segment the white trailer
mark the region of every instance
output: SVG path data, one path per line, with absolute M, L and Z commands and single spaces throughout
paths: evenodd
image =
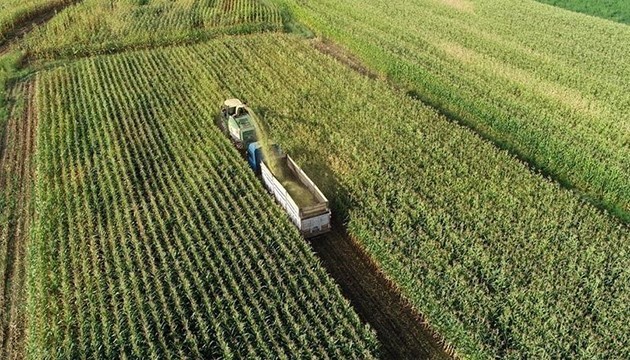
M 324 195 L 308 176 L 304 172 L 287 154 L 276 160 L 283 166 L 291 172 L 292 177 L 313 195 L 315 202 L 308 205 L 303 204 L 300 206 L 283 185 L 272 172 L 263 160 L 260 164 L 262 177 L 265 185 L 288 214 L 292 221 L 297 227 L 303 236 L 307 238 L 316 236 L 330 231 L 331 227 L 331 212 L 329 208 L 328 201 Z

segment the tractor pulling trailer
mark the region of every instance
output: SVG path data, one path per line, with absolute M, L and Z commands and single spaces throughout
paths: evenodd
M 245 151 L 248 164 L 256 174 L 260 175 L 265 186 L 287 213 L 293 223 L 304 237 L 311 238 L 329 232 L 331 228 L 331 213 L 327 199 L 315 184 L 295 162 L 291 157 L 283 153 L 278 145 L 274 144 L 264 151 L 262 142 L 257 141 L 256 130 L 250 113 L 250 109 L 238 99 L 229 99 L 224 102 L 221 112 L 220 127 L 231 139 L 237 148 Z M 271 159 L 265 159 L 265 152 L 267 157 Z

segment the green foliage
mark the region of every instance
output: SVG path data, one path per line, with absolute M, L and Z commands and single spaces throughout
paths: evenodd
M 15 26 L 34 14 L 52 9 L 62 4 L 68 3 L 69 0 L 2 0 L 0 3 L 0 45 L 6 40 L 6 35 L 13 30 Z
M 281 3 L 278 6 L 283 20 L 283 24 L 284 32 L 298 34 L 306 38 L 313 38 L 314 36 L 313 32 L 301 23 L 295 19 L 288 5 Z
M 29 53 L 38 58 L 50 58 L 69 57 L 114 52 L 124 49 L 143 48 L 160 45 L 191 43 L 225 34 L 243 34 L 264 31 L 275 31 L 282 30 L 284 21 L 279 9 L 271 3 L 258 0 L 223 0 L 209 1 L 187 0 L 149 0 L 140 2 L 133 0 L 85 0 L 80 4 L 69 9 L 58 15 L 44 26 L 36 30 L 27 38 L 24 47 Z
M 0 55 L 0 143 L 3 136 L 8 115 L 7 97 L 8 83 L 12 77 L 16 75 L 18 70 L 18 66 L 21 59 L 21 54 L 16 52 Z
M 13 174 L 8 174 L 2 162 L 2 158 L 5 154 L 8 140 L 5 137 L 7 122 L 9 115 L 9 106 L 8 101 L 9 97 L 9 88 L 8 83 L 12 78 L 16 71 L 18 59 L 18 54 L 5 54 L 0 56 L 0 171 L 3 178 L 8 177 Z M 9 223 L 12 214 L 11 211 L 14 207 L 14 195 L 10 186 L 0 183 L 0 224 L 3 228 L 0 232 L 0 245 L 3 251 L 0 251 L 0 279 L 4 279 L 4 271 L 6 267 L 5 253 L 6 243 L 4 231 L 8 231 Z M 0 179 L 0 181 L 5 181 L 11 185 L 11 179 Z
M 183 48 L 91 58 L 38 74 L 39 131 L 38 135 L 36 195 L 38 217 L 29 251 L 28 354 L 33 358 L 279 358 L 290 357 L 371 358 L 376 346 L 375 336 L 360 321 L 305 242 L 231 144 L 213 123 L 222 100 L 228 96 L 228 90 L 217 82 L 203 93 L 188 90 L 197 87 L 194 81 L 184 86 L 192 70 L 217 71 L 215 64 L 226 60 L 226 50 L 254 55 L 268 48 L 255 41 L 234 38 L 187 50 Z
M 103 322 L 89 320 L 96 310 L 71 311 L 71 304 L 97 309 L 99 295 L 124 318 L 119 325 L 109 317 L 102 336 L 95 332 L 95 339 L 110 339 L 109 334 L 142 339 L 144 325 L 151 327 L 150 309 L 138 309 L 133 288 L 142 284 L 142 275 L 121 282 L 124 272 L 146 262 L 147 282 L 151 282 L 151 257 L 158 264 L 179 264 L 177 256 L 198 257 L 196 247 L 215 243 L 191 239 L 214 239 L 224 245 L 223 235 L 186 237 L 186 232 L 204 231 L 205 217 L 223 219 L 233 225 L 219 229 L 255 229 L 254 234 L 225 243 L 266 247 L 275 242 L 263 234 L 276 231 L 284 234 L 275 243 L 303 247 L 288 224 L 240 159 L 210 123 L 223 99 L 236 96 L 248 102 L 267 124 L 270 135 L 292 155 L 331 200 L 336 217 L 347 220 L 350 231 L 430 323 L 464 356 L 484 358 L 621 358 L 630 351 L 628 300 L 630 296 L 630 234 L 627 227 L 542 176 L 533 174 L 525 165 L 463 127 L 455 125 L 379 81 L 369 79 L 318 53 L 298 37 L 269 34 L 85 60 L 41 77 L 40 96 L 47 98 L 39 144 L 46 144 L 40 154 L 42 179 L 39 187 L 42 218 L 35 252 L 39 269 L 31 274 L 39 305 L 31 317 L 36 318 L 57 294 L 62 295 L 48 318 L 29 321 L 34 345 L 47 348 L 64 345 L 63 334 L 75 334 L 87 345 L 93 340 L 78 335 Z M 91 291 L 73 290 L 72 273 L 81 289 L 95 285 L 77 274 L 117 279 Z M 85 260 L 86 271 L 76 272 L 81 263 L 72 253 L 91 254 L 91 258 L 104 260 Z M 216 198 L 231 205 L 203 211 L 204 203 Z M 173 255 L 161 261 L 158 244 L 171 244 Z M 72 300 L 83 293 L 96 295 L 94 303 Z M 297 251 L 291 250 L 269 260 L 274 263 Z M 89 266 L 100 261 L 107 277 Z M 55 211 L 61 202 L 72 206 L 63 212 Z M 230 277 L 225 271 L 209 282 Z M 145 350 L 146 340 L 131 341 Z M 248 188 L 259 189 L 250 195 L 242 196 Z M 82 190 L 87 195 L 66 197 Z M 111 297 L 118 290 L 127 295 Z M 75 232 L 76 224 L 88 224 Z M 66 314 L 82 314 L 64 320 Z M 178 271 L 173 265 L 167 274 Z
M 582 0 L 537 0 L 537 1 L 570 10 L 611 20 L 630 25 L 630 2 L 626 0 L 600 0 L 596 1 Z
M 593 202 L 611 211 L 626 221 L 630 221 L 630 146 L 630 81 L 630 27 L 580 15 L 530 1 L 458 0 L 428 0 L 358 1 L 315 0 L 306 2 L 290 0 L 288 4 L 296 17 L 320 35 L 333 39 L 354 53 L 370 67 L 410 90 L 415 96 L 451 118 L 465 124 L 503 148 L 508 149 L 569 188 L 573 188 Z

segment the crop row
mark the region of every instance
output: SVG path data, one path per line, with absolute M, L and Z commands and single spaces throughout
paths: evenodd
M 14 29 L 20 22 L 36 13 L 68 2 L 68 0 L 2 0 L 0 3 L 0 45 L 6 40 L 6 35 Z
M 136 59 L 156 59 L 164 71 L 155 74 L 152 84 L 178 83 L 186 101 L 177 105 L 202 108 L 233 95 L 247 101 L 267 124 L 271 136 L 296 158 L 332 202 L 336 216 L 347 222 L 350 229 L 389 278 L 396 282 L 419 311 L 463 356 L 541 358 L 582 356 L 588 358 L 619 358 L 630 351 L 627 302 L 630 295 L 629 228 L 541 175 L 535 174 L 524 164 L 461 126 L 455 125 L 379 81 L 365 78 L 315 50 L 296 36 L 266 34 L 118 56 L 107 61 L 122 63 Z
M 152 46 L 196 41 L 222 34 L 237 34 L 261 31 L 273 31 L 282 29 L 283 21 L 280 11 L 272 3 L 258 0 L 225 0 L 207 1 L 185 0 L 85 0 L 80 4 L 60 13 L 51 21 L 29 35 L 23 47 L 34 56 L 44 58 L 84 55 L 111 52 L 131 48 L 142 48 Z
M 31 197 L 34 167 L 33 136 L 36 130 L 36 120 L 25 101 L 35 86 L 31 80 L 15 83 L 6 94 L 10 104 L 6 124 L 0 123 L 0 193 L 0 290 L 0 341 L 0 358 L 5 359 L 21 358 L 23 353 L 24 325 L 25 313 L 23 305 L 26 297 L 26 255 L 29 225 L 32 219 L 33 203 Z
M 289 0 L 295 16 L 320 34 L 333 39 L 354 53 L 373 69 L 387 75 L 410 90 L 414 95 L 453 119 L 466 124 L 495 143 L 515 153 L 568 187 L 573 188 L 627 221 L 630 217 L 630 84 L 627 80 L 630 76 L 630 27 L 561 10 L 532 1 L 443 1 L 425 0 L 403 1 L 348 1 L 320 0 L 305 2 Z
M 4 134 L 5 126 L 9 113 L 7 97 L 8 97 L 8 84 L 13 76 L 15 75 L 19 60 L 19 54 L 13 53 L 0 55 L 0 138 L 2 138 Z
M 630 25 L 630 3 L 624 0 L 611 0 L 595 2 L 585 2 L 578 0 L 537 0 L 537 1 L 569 10 L 578 12 L 611 20 Z
M 212 125 L 221 98 L 229 95 L 225 89 L 214 87 L 210 99 L 191 93 L 177 80 L 186 67 L 186 57 L 176 60 L 145 52 L 127 56 L 93 58 L 39 74 L 37 98 L 39 112 L 38 159 L 36 191 L 38 217 L 29 251 L 28 354 L 34 358 L 125 357 L 142 358 L 259 358 L 320 357 L 345 358 L 370 357 L 376 346 L 374 335 L 363 325 L 281 210 L 273 202 L 226 138 Z

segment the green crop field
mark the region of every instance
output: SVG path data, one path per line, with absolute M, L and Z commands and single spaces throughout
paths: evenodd
M 36 197 L 37 215 L 29 250 L 28 313 L 28 355 L 33 358 L 125 357 L 134 358 L 200 358 L 301 357 L 364 358 L 377 348 L 373 335 L 364 327 L 281 210 L 273 202 L 225 136 L 213 125 L 219 94 L 215 88 L 211 100 L 180 86 L 180 78 L 186 75 L 188 52 L 179 48 L 172 54 L 161 52 L 94 58 L 40 74 L 37 78 L 38 132 Z M 211 57 L 221 58 L 225 43 L 219 41 L 203 47 Z M 237 41 L 233 43 L 247 45 L 252 42 Z
M 626 0 L 600 0 L 596 1 L 582 0 L 536 0 L 538 1 L 570 10 L 619 22 L 630 25 L 630 2 Z
M 168 256 L 168 251 L 141 249 L 143 233 L 167 231 L 155 240 L 173 242 L 183 229 L 176 224 L 191 224 L 191 240 L 174 246 L 182 251 L 194 244 L 194 231 L 205 231 L 198 217 L 217 213 L 201 209 L 201 215 L 184 213 L 194 199 L 204 199 L 198 185 L 212 183 L 203 169 L 221 168 L 240 161 L 225 140 L 216 151 L 206 139 L 220 136 L 211 123 L 218 103 L 232 95 L 255 101 L 254 109 L 264 118 L 272 136 L 300 161 L 333 202 L 336 215 L 348 217 L 350 230 L 431 323 L 464 355 L 488 357 L 569 357 L 578 347 L 587 358 L 614 358 L 628 352 L 628 308 L 623 306 L 630 295 L 629 234 L 624 226 L 543 177 L 531 173 L 526 166 L 460 126 L 451 123 L 376 80 L 368 80 L 314 50 L 297 36 L 260 35 L 213 42 L 203 45 L 142 52 L 85 60 L 40 77 L 39 93 L 42 110 L 41 143 L 62 143 L 42 150 L 40 156 L 50 168 L 39 184 L 44 214 L 53 213 L 57 201 L 69 204 L 79 217 L 42 219 L 37 253 L 47 253 L 52 246 L 44 240 L 69 236 L 102 239 L 105 249 L 118 232 L 130 232 L 126 250 L 107 256 L 116 259 L 108 271 L 116 273 L 116 264 L 149 263 L 133 256 Z M 182 205 L 170 205 L 160 194 L 177 188 L 192 189 L 182 195 Z M 78 201 L 43 191 L 67 183 L 66 195 L 86 192 Z M 161 162 L 176 161 L 175 169 L 198 169 L 177 179 L 178 170 L 161 169 Z M 224 162 L 196 163 L 210 154 L 230 154 Z M 47 322 L 32 322 L 34 338 L 38 339 Z M 85 311 L 79 325 L 95 326 L 89 317 L 97 310 Z M 92 227 L 74 233 L 72 223 L 90 223 Z M 142 339 L 143 317 L 131 323 Z M 126 285 L 130 297 L 143 276 Z M 38 297 L 42 307 L 51 299 L 44 290 Z M 94 125 L 70 122 L 66 119 L 93 119 Z M 228 83 L 224 79 L 237 70 L 242 75 Z M 229 172 L 218 178 L 240 179 L 241 175 Z M 87 143 L 88 139 L 102 139 L 108 146 Z M 277 225 L 259 224 L 267 231 L 277 231 Z M 151 319 L 151 306 L 138 313 Z M 126 171 L 117 170 L 116 163 L 129 164 Z M 103 108 L 83 108 L 77 104 L 94 104 Z M 186 156 L 186 148 L 194 144 L 195 151 Z M 95 294 L 107 293 L 106 283 Z M 190 263 L 201 256 L 192 251 Z M 48 288 L 35 281 L 33 289 Z M 124 303 L 119 305 L 121 317 L 126 311 Z M 128 82 L 131 73 L 140 81 Z M 38 265 L 49 262 L 33 258 Z M 229 189 L 210 192 L 221 195 Z M 100 300 L 92 299 L 95 310 Z M 68 110 L 61 104 L 75 104 Z M 86 142 L 75 149 L 71 144 Z
M 474 359 L 624 359 L 630 352 L 630 53 L 630 26 L 529 0 L 345 0 L 83 0 L 54 14 L 55 2 L 0 0 L 0 61 L 0 359 L 107 358 L 350 358 L 443 358 L 454 355 Z M 224 100 L 235 97 L 247 102 L 262 132 L 289 154 L 330 200 L 333 232 L 305 240 L 216 123 Z M 563 1 L 568 8 L 610 18 L 620 2 L 580 9 Z M 24 25 L 34 15 L 51 18 L 30 31 Z M 24 37 L 10 33 L 21 26 Z
M 197 41 L 223 34 L 235 34 L 252 32 L 280 30 L 284 27 L 280 10 L 270 2 L 254 0 L 226 0 L 206 1 L 184 0 L 86 0 L 60 14 L 47 24 L 31 33 L 24 45 L 25 49 L 34 56 L 42 58 L 67 57 L 117 51 L 124 49 Z
M 62 4 L 70 2 L 68 0 L 0 0 L 0 45 L 6 40 L 6 34 L 12 30 L 18 24 L 24 19 L 31 15 L 46 9 L 53 8 Z
M 393 92 L 380 82 L 365 79 L 296 43 L 292 45 L 283 40 L 270 51 L 272 60 L 261 56 L 259 51 L 241 55 L 242 61 L 207 62 L 210 51 L 198 52 L 198 67 L 193 57 L 187 58 L 188 82 L 195 78 L 201 92 L 206 93 L 217 81 L 238 68 L 248 69 L 230 86 L 246 99 L 256 99 L 257 111 L 268 119 L 272 134 L 313 175 L 335 205 L 335 213 L 348 216 L 350 230 L 432 324 L 464 355 L 487 357 L 570 357 L 578 347 L 586 358 L 617 358 L 630 351 L 626 319 L 630 314 L 624 304 L 630 295 L 630 276 L 628 255 L 630 235 L 627 228 L 540 176 L 533 174 L 522 164 L 461 127 L 449 123 L 429 109 L 409 102 L 403 94 Z M 256 49 L 257 40 L 246 47 Z
M 467 124 L 503 148 L 511 150 L 567 187 L 571 187 L 625 220 L 630 221 L 630 80 L 630 27 L 570 12 L 531 1 L 455 0 L 435 0 L 351 1 L 319 0 L 304 2 L 289 0 L 294 15 L 319 34 L 337 41 L 375 70 L 385 74 L 401 85 L 407 87 L 414 96 L 433 106 L 454 120 Z
M 0 55 L 0 89 L 5 89 L 9 80 L 13 75 L 16 70 L 16 64 L 19 60 L 19 56 L 15 54 L 6 54 L 4 55 Z M 6 100 L 6 95 L 4 90 L 0 92 L 0 138 L 2 138 L 4 131 L 3 132 L 6 119 L 8 115 Z

